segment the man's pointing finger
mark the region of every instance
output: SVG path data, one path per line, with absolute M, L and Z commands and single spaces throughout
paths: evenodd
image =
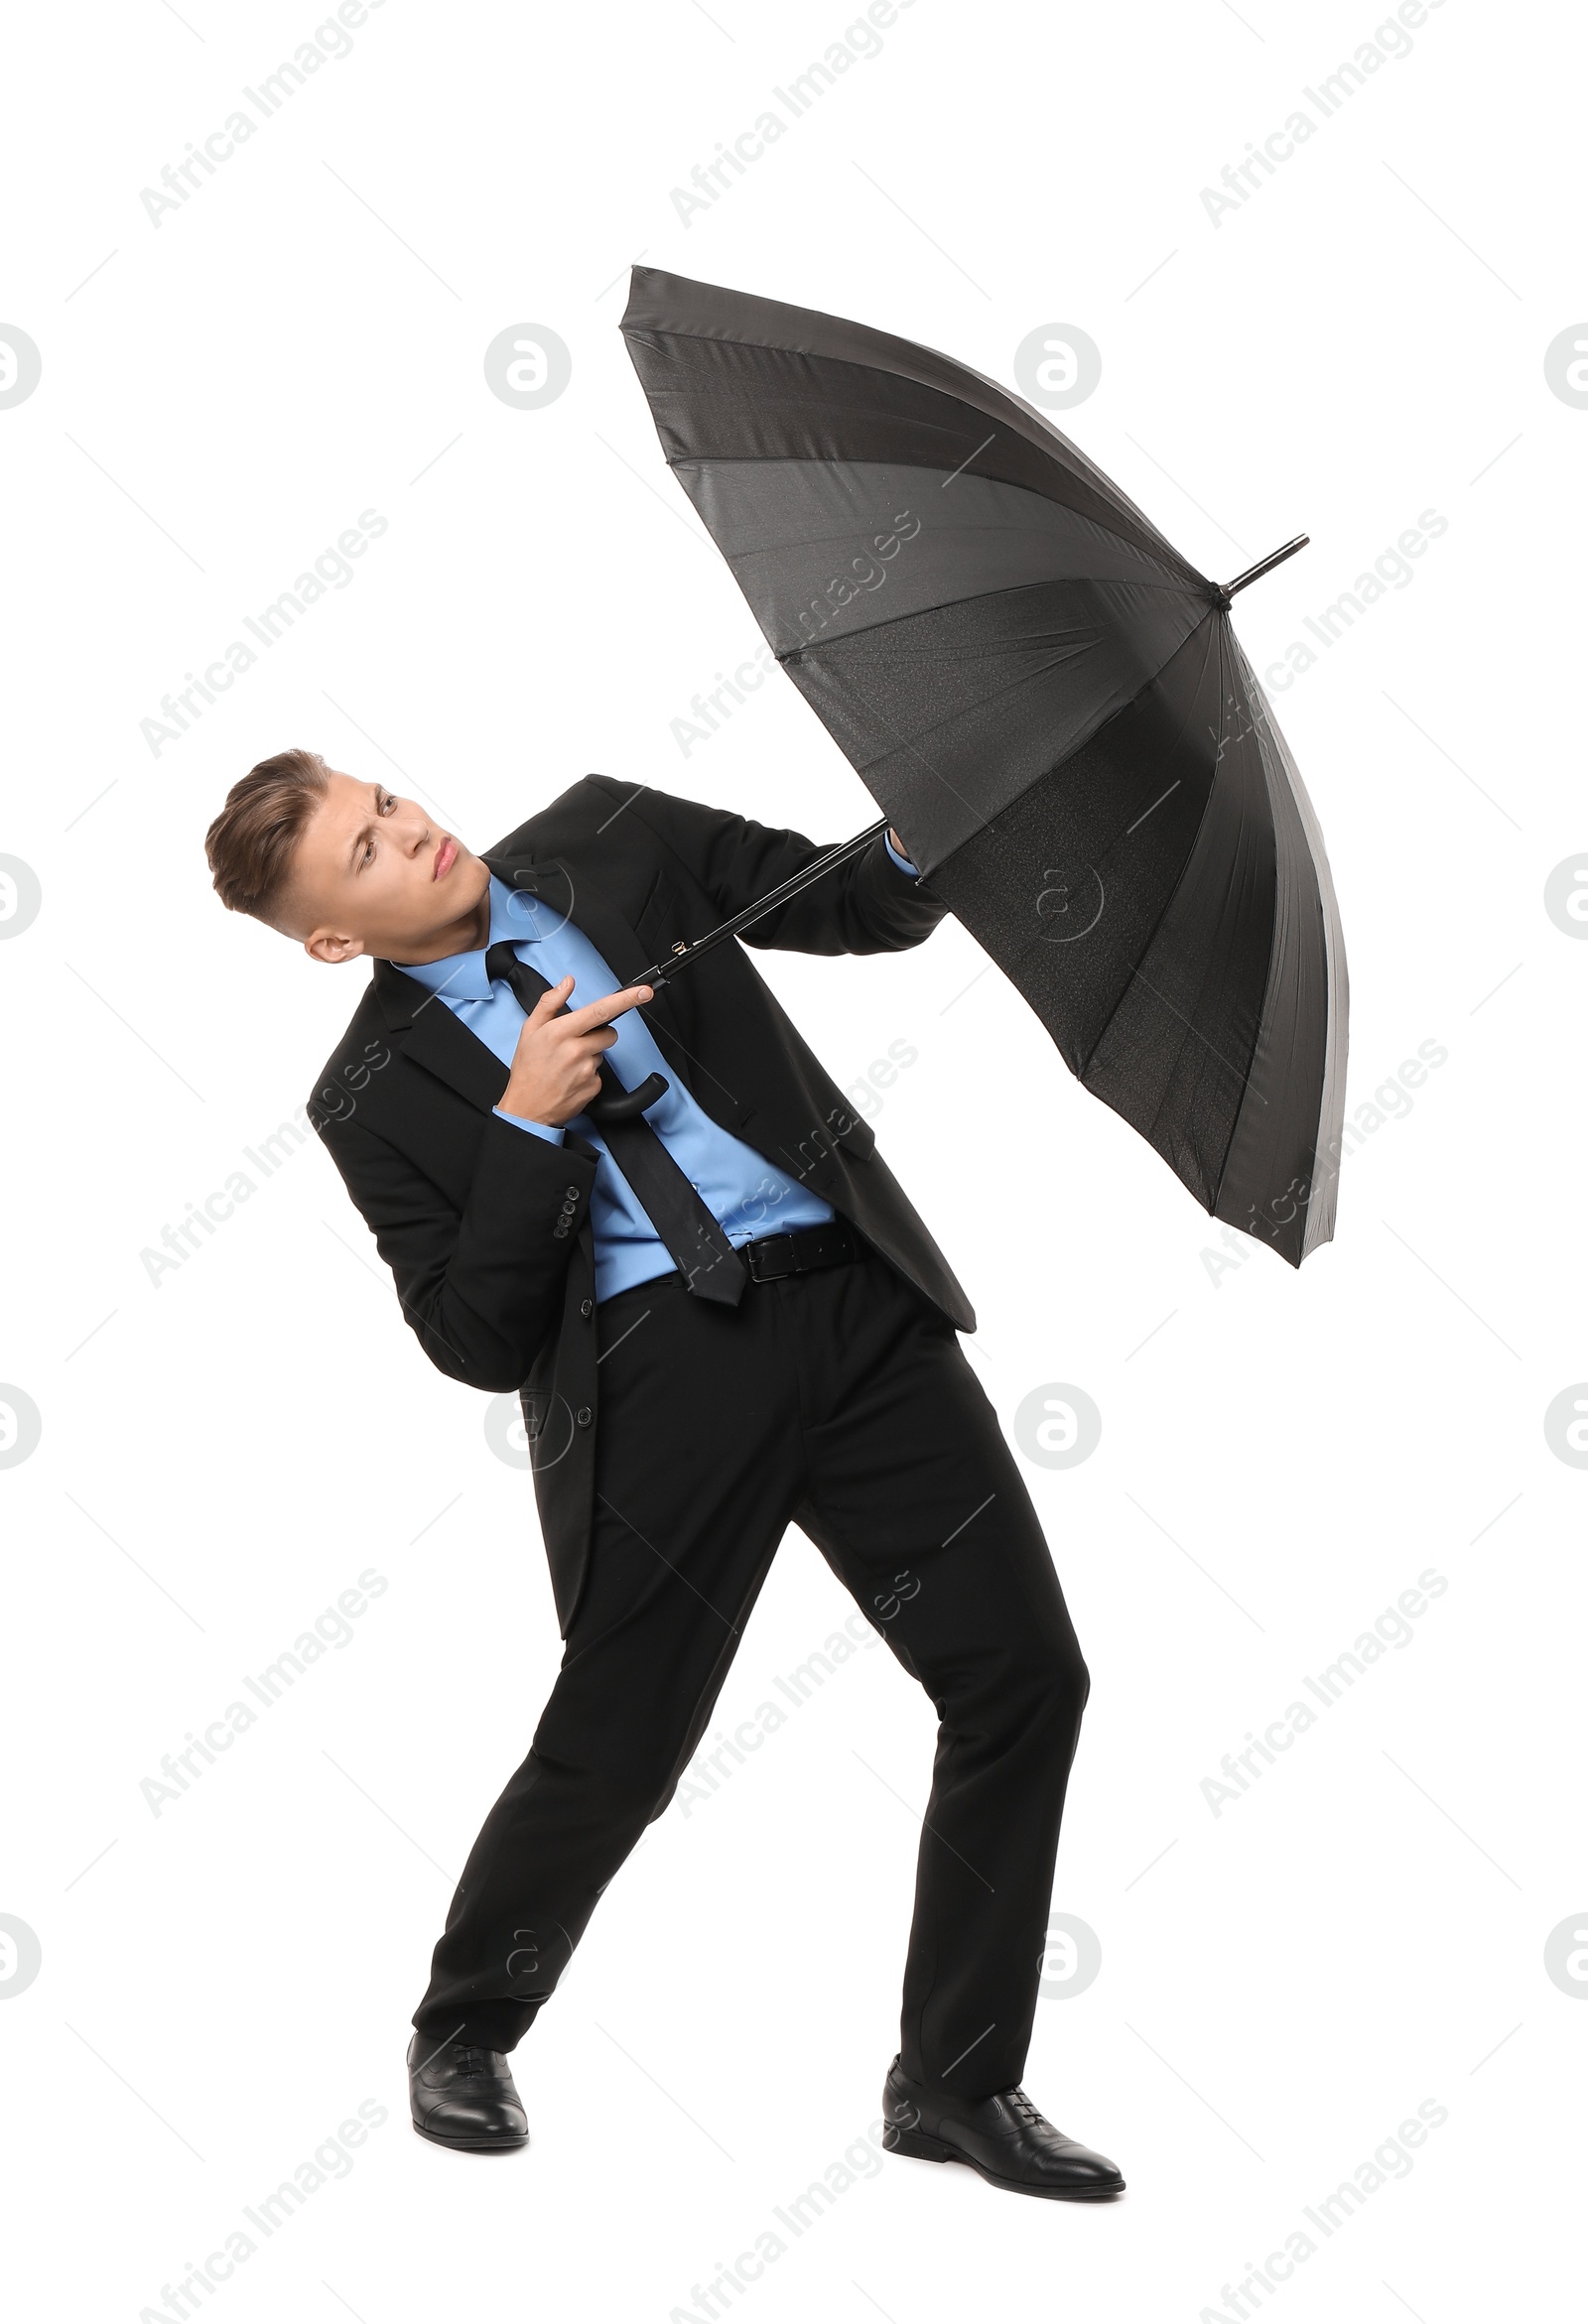
M 653 988 L 643 984 L 621 989 L 570 1013 L 569 1022 L 576 1031 L 583 1033 L 606 1025 L 615 1017 L 653 998 Z

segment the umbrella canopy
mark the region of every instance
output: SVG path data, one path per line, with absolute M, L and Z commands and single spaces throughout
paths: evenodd
M 1230 592 L 1198 574 L 1103 472 L 1032 407 L 953 358 L 857 323 L 638 267 L 621 326 L 669 462 L 728 564 L 777 659 L 854 765 L 931 885 L 1022 992 L 1079 1080 L 1145 1137 L 1210 1213 L 1266 1240 L 1293 1264 L 1332 1233 L 1344 1097 L 1347 989 L 1342 934 L 1320 832 L 1298 772 L 1229 620 Z

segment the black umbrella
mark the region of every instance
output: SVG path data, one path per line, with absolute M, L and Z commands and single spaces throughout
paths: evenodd
M 882 821 L 721 929 L 643 973 L 659 982 L 893 824 L 922 874 L 1023 993 L 1080 1081 L 1141 1133 L 1212 1214 L 1266 1240 L 1294 1264 L 1332 1232 L 1344 1093 L 1347 987 L 1343 942 L 1321 835 L 1298 773 L 1228 617 L 1234 591 L 1301 545 L 1298 539 L 1223 587 L 1203 578 L 1078 449 L 1024 402 L 950 357 L 843 320 L 636 267 L 622 328 L 669 462 L 732 570 L 773 651 L 885 812 Z

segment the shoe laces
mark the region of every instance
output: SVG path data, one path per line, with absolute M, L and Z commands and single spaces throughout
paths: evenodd
M 454 2047 L 451 2056 L 452 2071 L 460 2078 L 483 2077 L 487 2072 L 486 2059 L 487 2054 L 482 2048 L 470 2045 L 459 2044 Z
M 1007 2104 L 1032 2127 L 1052 2130 L 1052 2126 L 1031 2101 L 1021 2086 L 1014 2086 L 1004 2094 Z

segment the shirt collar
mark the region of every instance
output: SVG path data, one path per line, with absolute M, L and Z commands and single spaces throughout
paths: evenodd
M 507 940 L 517 946 L 539 941 L 543 931 L 536 925 L 537 899 L 524 893 L 511 890 L 492 873 L 489 880 L 490 919 L 487 946 L 423 964 L 398 964 L 406 974 L 429 990 L 452 1001 L 488 999 L 491 984 L 484 966 L 488 945 Z

